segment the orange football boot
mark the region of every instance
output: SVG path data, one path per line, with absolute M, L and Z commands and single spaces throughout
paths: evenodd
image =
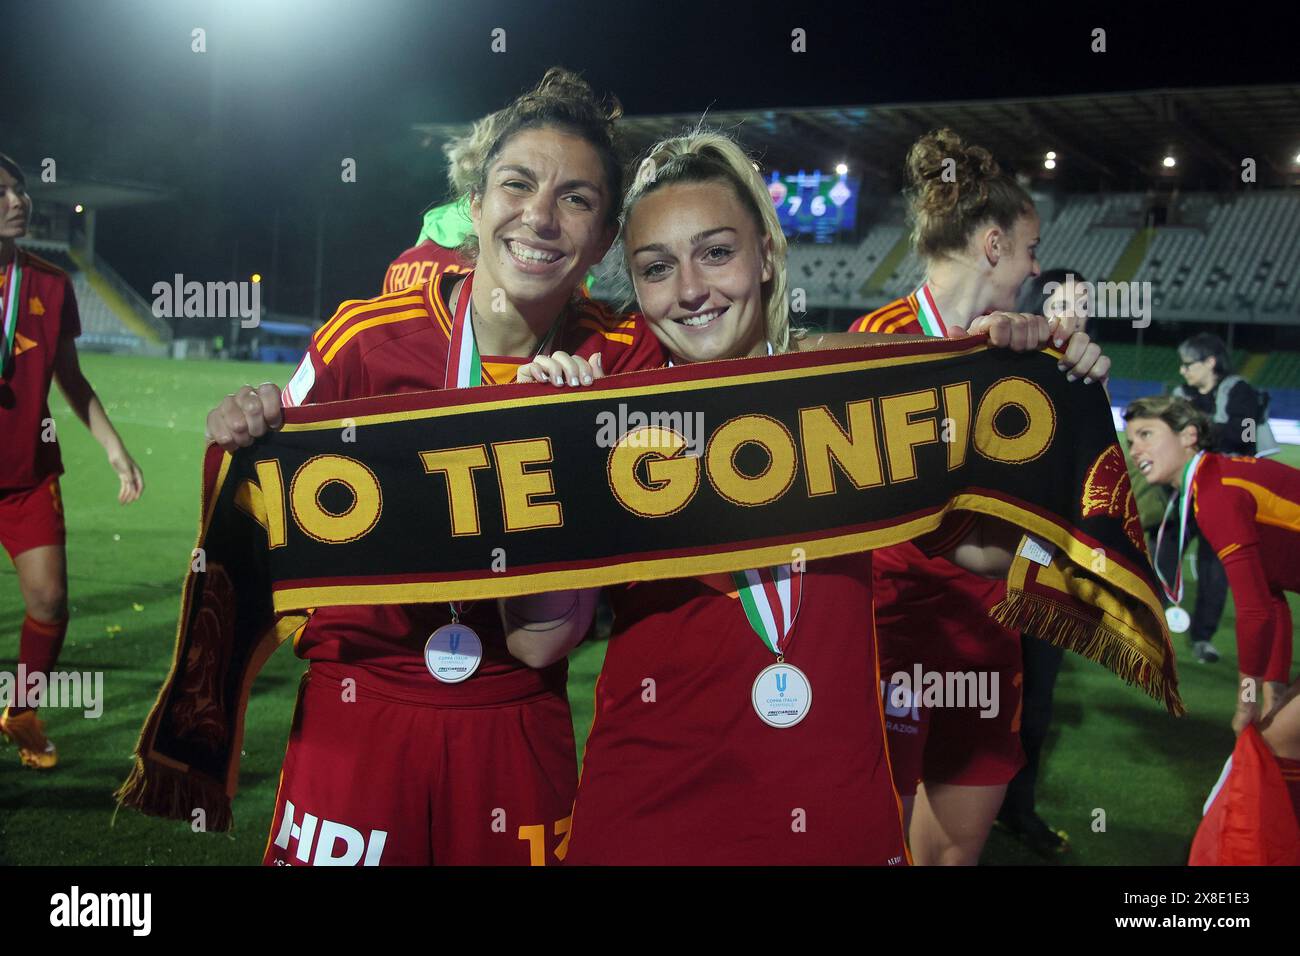
M 20 759 L 24 765 L 36 769 L 50 769 L 58 764 L 58 753 L 52 742 L 45 735 L 43 724 L 37 717 L 36 711 L 30 709 L 13 716 L 7 707 L 0 719 L 0 733 L 17 745 Z

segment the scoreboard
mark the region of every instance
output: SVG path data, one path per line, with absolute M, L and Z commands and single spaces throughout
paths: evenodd
M 795 174 L 783 174 L 774 170 L 770 175 L 768 189 L 784 232 L 788 237 L 811 236 L 815 242 L 829 243 L 841 238 L 841 233 L 852 232 L 856 226 L 856 211 L 859 188 L 859 179 L 836 173 L 826 174 L 819 171 L 807 172 L 801 170 Z

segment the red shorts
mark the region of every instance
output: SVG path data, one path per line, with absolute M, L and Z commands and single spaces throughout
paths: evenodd
M 368 690 L 347 701 L 342 680 L 352 669 L 315 662 L 303 677 L 263 865 L 553 865 L 563 860 L 577 776 L 570 710 L 566 698 L 551 692 L 505 706 L 447 707 L 385 699 Z
M 1023 692 L 1023 667 L 1019 637 L 1008 632 L 997 639 L 980 661 L 957 661 L 932 658 L 921 663 L 921 674 L 918 680 L 915 660 L 881 660 L 881 680 L 887 732 L 895 786 L 902 797 L 915 797 L 918 782 L 970 786 L 1007 785 L 1025 763 L 1020 733 Z M 901 690 L 892 689 L 890 680 L 900 671 L 909 675 Z M 937 683 L 931 674 L 942 676 L 944 691 L 940 696 Z M 925 706 L 925 701 L 938 697 L 939 706 Z
M 52 475 L 33 488 L 0 493 L 0 543 L 12 558 L 36 547 L 55 545 L 64 546 L 66 542 L 66 531 L 58 475 Z

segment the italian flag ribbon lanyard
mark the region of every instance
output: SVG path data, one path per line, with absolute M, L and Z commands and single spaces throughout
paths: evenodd
M 784 657 L 801 604 L 803 573 L 786 564 L 774 567 L 734 572 L 733 577 L 748 623 L 764 644 L 776 657 L 776 662 L 765 667 L 757 676 L 751 690 L 751 702 L 760 719 L 766 724 L 780 729 L 794 726 L 804 719 L 812 705 L 811 682 L 800 669 L 786 662 Z
M 15 248 L 14 258 L 7 268 L 4 292 L 4 308 L 3 352 L 0 356 L 0 381 L 6 381 L 10 376 L 14 355 L 14 346 L 20 309 L 22 270 L 20 263 L 20 252 Z
M 1184 466 L 1179 496 L 1170 499 L 1158 530 L 1154 564 L 1157 576 L 1168 599 L 1172 602 L 1165 612 L 1170 631 L 1176 634 L 1186 633 L 1190 626 L 1190 615 L 1181 607 L 1184 591 L 1182 560 L 1185 548 L 1188 516 L 1190 511 L 1192 486 L 1196 471 L 1205 453 L 1201 451 Z M 1168 519 L 1176 504 L 1179 510 L 1179 534 L 1177 556 L 1177 568 L 1172 589 L 1161 571 L 1159 558 L 1162 551 L 1162 543 Z
M 927 283 L 923 283 L 914 293 L 918 306 L 917 314 L 919 322 L 926 336 L 946 339 L 948 330 L 937 308 Z
M 760 719 L 770 726 L 778 728 L 792 727 L 804 719 L 812 704 L 811 682 L 801 670 L 785 662 L 784 655 L 801 604 L 803 571 L 797 571 L 787 564 L 774 567 L 733 572 L 732 577 L 748 623 L 777 660 L 759 673 L 751 688 L 751 702 Z M 767 355 L 773 355 L 772 345 L 767 342 Z M 676 364 L 669 358 L 667 368 Z
M 467 275 L 461 288 L 452 323 L 450 347 L 445 377 L 444 389 L 475 387 L 483 383 L 481 358 L 474 335 L 471 309 L 472 287 L 475 275 L 472 271 Z M 562 316 L 550 329 L 539 345 L 533 356 L 551 354 L 558 329 L 564 321 Z
M 425 645 L 425 664 L 433 677 L 443 683 L 460 683 L 473 675 L 481 664 L 483 653 L 481 640 L 474 630 L 459 620 L 467 607 L 466 602 L 448 602 L 453 620 L 432 633 Z M 453 318 L 448 359 L 444 383 L 444 388 L 466 388 L 483 384 L 482 362 L 473 331 L 471 303 L 474 274 L 470 273 L 464 280 Z M 536 354 L 549 354 L 561 320 L 555 323 L 540 344 Z

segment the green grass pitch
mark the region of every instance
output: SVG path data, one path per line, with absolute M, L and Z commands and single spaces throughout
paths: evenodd
M 148 818 L 127 809 L 115 815 L 111 794 L 126 776 L 137 735 L 170 662 L 181 584 L 197 529 L 197 497 L 204 413 L 222 396 L 244 382 L 286 381 L 290 367 L 252 364 L 182 362 L 138 357 L 83 355 L 83 366 L 146 475 L 144 499 L 125 509 L 116 504 L 117 481 L 99 449 L 56 393 L 51 399 L 66 468 L 63 491 L 68 527 L 71 621 L 60 669 L 104 672 L 104 711 L 98 719 L 84 719 L 79 711 L 47 710 L 43 716 L 63 758 L 56 771 L 40 774 L 21 767 L 11 746 L 0 749 L 0 864 L 256 864 L 264 850 L 301 662 L 285 647 L 272 657 L 255 684 L 249 708 L 234 832 L 228 834 L 194 833 L 189 824 Z M 1154 702 L 1087 661 L 1069 654 L 1058 685 L 1054 721 L 1039 787 L 1039 812 L 1070 833 L 1074 848 L 1061 864 L 1182 864 L 1207 794 L 1233 744 L 1229 728 L 1236 666 L 1231 602 L 1216 641 L 1225 658 L 1216 665 L 1197 665 L 1179 638 L 1181 686 L 1190 715 L 1171 719 Z M 580 648 L 571 664 L 570 691 L 580 752 L 591 719 L 594 683 L 605 647 L 595 644 Z M 13 670 L 23 610 L 11 564 L 0 566 L 0 668 Z M 996 830 L 984 855 L 988 864 L 1024 864 L 1040 861 Z M 1283 460 L 1300 466 L 1300 448 L 1287 447 Z M 1093 828 L 1102 810 L 1105 830 Z

